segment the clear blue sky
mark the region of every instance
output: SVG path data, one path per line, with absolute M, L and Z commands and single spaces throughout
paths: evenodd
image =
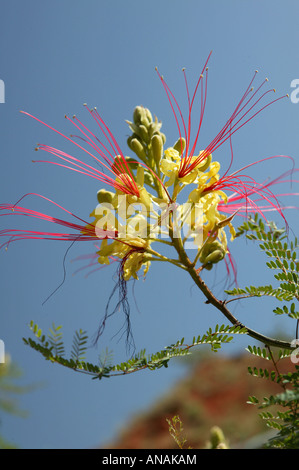
M 5 83 L 5 103 L 0 104 L 0 152 L 2 169 L 0 175 L 0 202 L 14 203 L 24 194 L 30 192 L 41 193 L 84 218 L 92 211 L 96 203 L 97 184 L 88 178 L 51 165 L 32 164 L 36 142 L 62 147 L 63 141 L 41 125 L 19 113 L 21 109 L 33 114 L 67 133 L 71 132 L 64 117 L 67 112 L 90 122 L 82 103 L 97 107 L 125 150 L 128 132 L 125 119 L 130 119 L 135 105 L 143 104 L 161 119 L 170 145 L 177 140 L 176 128 L 164 91 L 154 69 L 156 65 L 181 102 L 186 98 L 182 70 L 185 66 L 191 83 L 195 83 L 209 51 L 213 50 L 209 68 L 208 103 L 202 135 L 203 147 L 213 137 L 230 114 L 256 69 L 262 79 L 267 76 L 279 95 L 291 93 L 290 82 L 299 77 L 298 20 L 299 6 L 297 1 L 179 0 L 147 1 L 123 0 L 70 0 L 32 1 L 1 1 L 0 30 L 0 77 Z M 20 398 L 20 406 L 29 412 L 29 418 L 1 417 L 1 431 L 6 438 L 25 448 L 84 448 L 103 444 L 115 434 L 132 414 L 144 409 L 169 388 L 185 371 L 176 364 L 157 372 L 146 372 L 97 382 L 49 363 L 22 343 L 22 336 L 29 336 L 28 323 L 33 318 L 45 331 L 53 323 L 63 325 L 67 344 L 75 329 L 84 328 L 92 335 L 97 328 L 113 285 L 114 268 L 101 271 L 85 279 L 83 273 L 71 276 L 78 265 L 69 262 L 78 255 L 89 252 L 88 244 L 73 247 L 67 258 L 67 278 L 62 288 L 42 307 L 42 302 L 59 285 L 63 275 L 62 263 L 67 243 L 25 241 L 12 244 L 8 252 L 1 251 L 1 311 L 0 336 L 5 342 L 7 351 L 23 370 L 22 384 L 41 383 L 40 388 Z M 155 266 L 150 269 L 146 282 L 139 281 L 134 288 L 138 311 L 132 298 L 132 326 L 137 350 L 145 347 L 150 354 L 184 336 L 188 339 L 217 323 L 225 323 L 225 319 L 205 303 L 186 275 L 167 266 Z M 299 124 L 299 105 L 284 99 L 239 131 L 234 140 L 234 170 L 252 161 L 276 154 L 291 155 L 298 162 Z M 236 306 L 235 314 L 249 326 L 269 334 L 279 328 L 291 334 L 290 324 L 271 314 L 272 303 L 256 301 Z M 264 269 L 260 254 L 248 245 L 236 242 L 231 249 L 237 261 L 240 285 L 263 282 Z M 115 362 L 126 358 L 125 341 L 112 337 L 122 324 L 123 318 L 115 315 L 96 350 L 90 349 L 90 360 L 96 360 L 97 355 L 107 347 L 114 352 Z M 274 177 L 287 169 L 286 161 L 277 161 L 258 168 L 261 179 Z M 213 272 L 208 278 L 220 297 L 225 270 L 218 269 L 216 279 Z M 27 206 L 47 212 L 49 206 L 34 199 L 27 199 Z M 287 214 L 290 225 L 298 234 L 298 211 Z M 229 156 L 229 147 L 222 147 L 217 156 L 224 167 Z M 226 352 L 245 350 L 247 340 L 239 339 Z M 1 230 L 12 221 L 1 219 Z

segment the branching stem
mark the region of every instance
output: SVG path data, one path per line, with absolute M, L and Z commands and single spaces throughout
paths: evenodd
M 294 349 L 290 342 L 272 338 L 249 328 L 238 320 L 230 311 L 227 307 L 225 302 L 217 299 L 199 275 L 199 271 L 195 269 L 194 264 L 189 259 L 179 238 L 173 237 L 172 223 L 170 219 L 170 235 L 173 245 L 178 253 L 180 260 L 197 286 L 205 296 L 209 304 L 211 304 L 215 307 L 229 320 L 232 325 L 241 327 L 246 329 L 249 336 L 265 344 L 265 345 L 287 349 Z

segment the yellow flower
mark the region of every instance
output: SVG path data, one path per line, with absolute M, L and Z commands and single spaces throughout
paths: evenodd
M 106 239 L 102 241 L 100 249 L 97 253 L 98 255 L 98 262 L 101 264 L 110 264 L 110 259 L 116 257 L 123 261 L 123 279 L 128 280 L 132 277 L 138 279 L 137 273 L 144 265 L 144 276 L 147 272 L 150 265 L 150 255 L 146 253 L 146 249 L 150 246 L 150 242 L 141 238 L 128 235 L 126 238 L 121 238 L 110 241 Z
M 123 276 L 124 280 L 128 280 L 132 277 L 136 279 L 137 280 L 139 279 L 137 273 L 144 266 L 143 275 L 145 277 L 147 272 L 148 272 L 150 264 L 148 257 L 144 252 L 132 251 L 128 256 L 123 266 Z
M 169 147 L 165 152 L 160 164 L 160 171 L 170 179 L 164 185 L 168 187 L 176 183 L 182 183 L 183 185 L 195 183 L 204 185 L 209 178 L 214 182 L 219 178 L 218 172 L 220 168 L 220 164 L 216 162 L 211 163 L 212 156 L 209 154 L 201 161 L 186 175 L 181 177 L 179 174 L 181 166 L 181 157 L 180 152 L 172 147 Z M 203 152 L 202 150 L 198 156 L 187 157 L 190 164 L 191 164 L 198 160 Z M 203 172 L 210 166 L 210 170 L 207 174 Z

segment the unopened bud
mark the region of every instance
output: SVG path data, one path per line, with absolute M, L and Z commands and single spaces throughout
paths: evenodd
M 140 186 L 144 186 L 144 168 L 140 165 L 138 165 L 137 169 L 136 180 L 137 182 Z
M 102 189 L 97 192 L 97 197 L 98 201 L 101 205 L 103 203 L 107 203 L 111 204 L 114 196 L 114 193 L 106 190 L 104 189 Z
M 136 106 L 133 113 L 133 119 L 134 123 L 138 125 L 140 122 L 143 115 L 144 117 L 144 108 L 141 106 Z
M 214 242 L 208 243 L 205 244 L 202 250 L 199 258 L 201 263 L 204 264 L 215 264 L 222 260 L 225 257 L 226 251 L 222 244 L 219 241 L 215 240 Z
M 151 112 L 150 111 L 148 108 L 144 108 L 145 112 L 145 114 L 150 124 L 152 121 L 153 121 Z
M 141 119 L 140 124 L 141 125 L 143 125 L 146 129 L 150 126 L 150 122 L 145 114 Z
M 146 127 L 148 127 L 152 121 L 152 116 L 150 110 L 142 106 L 138 106 L 134 109 L 133 116 L 133 120 L 136 125 L 140 125 L 141 124 L 145 126 Z
M 153 157 L 154 157 L 154 161 L 156 162 L 157 166 L 160 164 L 160 161 L 162 157 L 163 151 L 163 142 L 162 137 L 158 134 L 154 134 L 151 140 L 151 141 Z
M 144 184 L 146 184 L 150 186 L 153 186 L 154 183 L 154 179 L 152 175 L 149 171 L 145 171 L 144 176 Z
M 143 146 L 140 141 L 136 138 L 132 138 L 134 139 L 130 139 L 128 143 L 131 149 L 140 159 L 144 161 L 146 158 L 146 154 Z
M 182 155 L 185 148 L 186 142 L 184 138 L 182 137 L 177 140 L 178 141 L 174 144 L 173 148 L 181 155 Z
M 213 426 L 210 432 L 210 440 L 211 448 L 214 449 L 220 449 L 227 448 L 225 441 L 225 438 L 223 432 L 218 426 Z
M 141 138 L 144 142 L 149 143 L 149 136 L 148 131 L 145 125 L 141 124 L 139 126 L 139 134 Z
M 160 135 L 163 141 L 164 146 L 166 142 L 166 135 L 164 133 L 160 132 Z

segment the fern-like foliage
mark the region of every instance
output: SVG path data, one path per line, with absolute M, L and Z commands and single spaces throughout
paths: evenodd
M 267 426 L 277 432 L 263 447 L 271 448 L 298 449 L 299 445 L 299 366 L 295 365 L 293 370 L 287 373 L 281 374 L 278 369 L 278 364 L 280 359 L 293 354 L 288 351 L 280 351 L 276 360 L 269 349 L 268 350 L 249 346 L 248 351 L 254 355 L 273 362 L 275 370 L 271 370 L 259 368 L 248 368 L 248 372 L 255 377 L 274 381 L 281 385 L 282 391 L 281 393 L 260 399 L 254 396 L 250 396 L 247 403 L 258 406 L 261 411 L 259 414 L 260 418 L 265 421 Z M 275 412 L 269 411 L 270 407 L 275 408 Z
M 173 438 L 179 449 L 184 449 L 186 444 L 187 440 L 183 433 L 183 424 L 179 416 L 175 415 L 170 419 L 166 418 L 169 428 L 169 433 L 172 438 Z
M 245 222 L 237 231 L 237 236 L 245 234 L 247 239 L 257 241 L 260 249 L 265 256 L 266 265 L 272 272 L 277 285 L 251 286 L 226 291 L 233 299 L 229 301 L 251 297 L 271 296 L 284 303 L 273 310 L 276 315 L 286 315 L 296 321 L 295 340 L 297 344 L 299 331 L 299 313 L 296 307 L 296 303 L 299 299 L 299 278 L 298 241 L 296 237 L 293 241 L 288 240 L 286 232 L 277 228 L 274 223 L 266 223 L 257 216 Z M 263 348 L 255 346 L 249 346 L 248 351 L 252 354 L 274 364 L 274 368 L 248 367 L 248 373 L 257 378 L 274 381 L 281 386 L 282 392 L 274 396 L 265 397 L 261 400 L 253 395 L 248 398 L 248 403 L 258 406 L 261 410 L 260 417 L 266 422 L 267 426 L 277 431 L 276 435 L 264 445 L 269 448 L 299 448 L 299 366 L 292 367 L 290 372 L 282 375 L 279 371 L 278 364 L 281 359 L 289 357 L 291 365 L 299 360 L 293 358 L 297 351 L 281 350 L 274 357 L 269 347 Z M 275 412 L 269 411 L 269 407 L 275 407 Z
M 85 359 L 85 353 L 87 348 L 86 346 L 88 338 L 88 336 L 85 331 L 84 332 L 81 328 L 80 330 L 75 332 L 73 339 L 73 343 L 72 347 L 71 356 L 72 360 L 77 364 Z
M 207 344 L 210 346 L 212 351 L 217 352 L 221 345 L 229 343 L 233 339 L 233 335 L 242 334 L 246 334 L 246 330 L 244 327 L 236 326 L 216 325 L 214 331 L 210 328 L 204 335 L 194 336 L 192 343 L 186 344 L 184 338 L 154 354 L 147 355 L 145 350 L 141 351 L 128 360 L 112 366 L 106 358 L 100 357 L 98 364 L 93 364 L 85 361 L 86 345 L 88 341 L 88 336 L 85 331 L 81 330 L 75 332 L 73 339 L 73 343 L 70 358 L 66 358 L 64 354 L 65 349 L 63 343 L 61 327 L 52 327 L 48 335 L 44 335 L 38 326 L 31 321 L 30 328 L 36 339 L 28 338 L 23 338 L 24 343 L 43 355 L 45 359 L 76 371 L 91 375 L 95 379 L 101 379 L 105 377 L 128 374 L 146 369 L 153 370 L 168 366 L 169 361 L 174 358 L 181 357 L 190 354 L 190 350 L 197 346 Z
M 286 229 L 279 229 L 274 222 L 270 221 L 265 222 L 259 215 L 257 212 L 253 217 L 251 217 L 241 225 L 237 228 L 235 237 L 240 237 L 238 236 L 244 235 L 250 240 L 256 239 L 261 239 L 258 234 L 264 233 L 268 233 L 271 235 L 267 235 L 274 240 L 282 239 L 286 238 Z
M 294 300 L 299 300 L 299 263 L 297 250 L 299 246 L 297 238 L 292 241 L 284 241 L 287 237 L 285 230 L 277 228 L 273 222 L 266 223 L 256 214 L 254 218 L 246 222 L 237 229 L 237 236 L 245 234 L 247 239 L 254 240 L 259 242 L 259 247 L 266 257 L 266 264 L 269 269 L 273 271 L 274 278 L 277 285 L 273 287 L 272 285 L 258 286 L 250 286 L 224 291 L 229 295 L 236 298 L 229 301 L 251 297 L 271 296 L 280 301 L 290 302 Z M 282 308 L 278 307 L 273 311 L 277 314 L 286 314 L 294 319 L 299 319 L 299 313 L 296 309 L 294 301 L 290 307 L 285 304 Z
M 62 338 L 61 326 L 56 327 L 54 323 L 53 323 L 51 329 L 50 327 L 48 338 L 51 349 L 54 356 L 62 356 L 64 353 L 64 346 Z M 39 328 L 38 333 L 39 336 L 41 330 Z

